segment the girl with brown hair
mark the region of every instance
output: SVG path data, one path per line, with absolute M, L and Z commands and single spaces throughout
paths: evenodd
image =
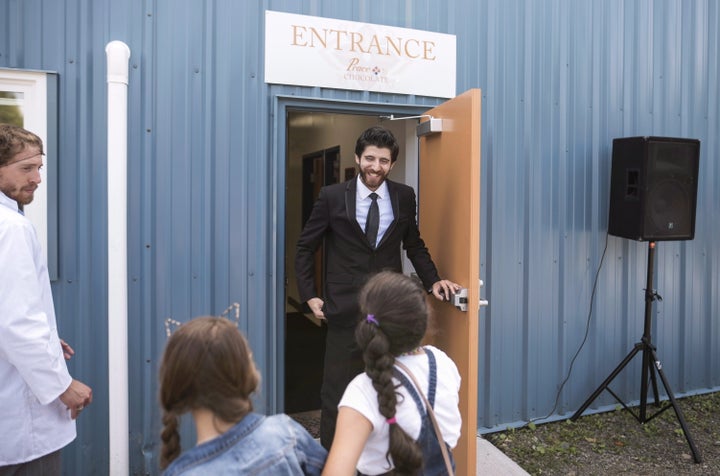
M 253 361 L 249 345 L 234 323 L 222 317 L 200 317 L 183 324 L 169 337 L 160 368 L 160 399 L 163 412 L 161 467 L 169 475 L 319 475 L 326 457 L 326 452 L 303 427 L 286 415 L 263 416 L 253 412 L 251 397 L 259 385 L 260 377 Z M 197 445 L 181 454 L 180 438 L 178 430 L 180 415 L 191 412 L 196 427 Z
M 373 276 L 363 288 L 359 296 L 361 319 L 357 326 L 355 336 L 365 362 L 365 373 L 358 375 L 348 386 L 340 402 L 337 429 L 323 474 L 333 476 L 354 475 L 357 469 L 359 475 L 443 475 L 448 474 L 440 445 L 446 445 L 448 450 L 455 446 L 460 435 L 461 418 L 458 405 L 460 377 L 456 366 L 444 352 L 430 345 L 420 346 L 426 332 L 429 312 L 426 300 L 427 293 L 416 280 L 402 274 L 386 271 Z M 439 442 L 419 392 L 426 396 L 435 414 L 443 441 Z M 416 377 L 420 388 L 411 383 L 412 377 L 398 366 L 402 366 Z

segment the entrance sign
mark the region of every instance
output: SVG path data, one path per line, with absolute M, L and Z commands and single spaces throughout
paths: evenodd
M 453 35 L 403 28 L 270 11 L 266 11 L 265 40 L 265 82 L 269 83 L 405 94 L 447 98 L 455 97 L 456 88 L 456 37 Z

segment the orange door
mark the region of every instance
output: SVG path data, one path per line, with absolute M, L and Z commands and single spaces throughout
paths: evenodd
M 463 421 L 461 438 L 453 453 L 456 460 L 458 475 L 476 475 L 476 449 L 477 427 L 479 283 L 480 223 L 481 91 L 473 89 L 426 112 L 431 117 L 442 120 L 442 132 L 429 134 L 420 138 L 419 157 L 418 217 L 421 234 L 442 277 L 458 283 L 468 289 L 467 312 L 433 299 L 436 332 L 428 341 L 444 351 L 455 361 L 461 375 L 460 406 Z

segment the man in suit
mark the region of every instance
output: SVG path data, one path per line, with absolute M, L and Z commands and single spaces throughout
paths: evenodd
M 323 187 L 297 243 L 295 267 L 299 293 L 302 301 L 307 303 L 313 314 L 327 324 L 326 348 L 321 396 L 321 413 L 320 432 L 322 445 L 329 449 L 334 435 L 338 404 L 348 383 L 364 369 L 361 353 L 354 340 L 354 331 L 358 318 L 357 294 L 369 276 L 382 270 L 402 271 L 401 246 L 406 252 L 425 288 L 439 300 L 450 300 L 450 296 L 461 288 L 457 283 L 441 279 L 419 232 L 416 217 L 416 198 L 412 187 L 386 179 L 398 158 L 399 146 L 391 131 L 376 125 L 364 131 L 356 141 L 355 158 L 359 172 L 358 176 L 346 182 Z M 315 288 L 314 253 L 324 241 L 326 257 L 326 266 L 322 298 Z

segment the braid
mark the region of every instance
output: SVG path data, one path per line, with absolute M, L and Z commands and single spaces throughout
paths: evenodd
M 359 303 L 361 314 L 368 317 L 360 321 L 356 328 L 356 340 L 363 353 L 367 373 L 377 394 L 379 412 L 388 420 L 395 417 L 398 400 L 397 388 L 392 379 L 395 360 L 395 356 L 411 350 L 417 347 L 425 334 L 427 327 L 428 310 L 426 300 L 426 292 L 418 282 L 399 273 L 384 271 L 372 277 L 363 287 L 359 295 Z M 398 423 L 391 423 L 389 427 L 389 443 L 386 457 L 389 463 L 391 458 L 395 468 L 390 474 L 399 475 L 415 475 L 420 473 L 424 463 L 422 451 L 418 443 L 406 433 Z
M 178 430 L 179 416 L 174 412 L 164 412 L 162 420 L 163 420 L 163 428 L 161 434 L 162 443 L 160 467 L 161 469 L 165 469 L 169 464 L 179 456 L 181 451 L 180 438 Z
M 365 322 L 359 325 L 356 336 L 361 347 L 365 349 L 363 355 L 366 367 L 366 374 L 370 377 L 373 386 L 377 393 L 378 404 L 380 413 L 388 420 L 396 415 L 397 397 L 396 387 L 392 380 L 395 357 L 389 352 L 390 345 L 387 337 L 384 332 L 373 324 Z M 416 475 L 423 466 L 423 456 L 420 448 L 416 441 L 407 434 L 398 423 L 392 423 L 389 429 L 389 445 L 386 457 L 389 464 L 391 456 L 395 468 L 392 474 L 399 475 Z

